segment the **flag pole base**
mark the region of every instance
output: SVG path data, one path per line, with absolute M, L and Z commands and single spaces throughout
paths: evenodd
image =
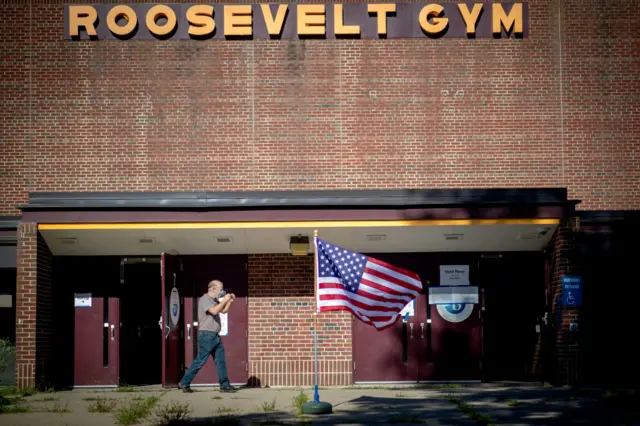
M 328 414 L 332 413 L 332 405 L 326 402 L 317 401 L 313 401 L 302 404 L 302 414 L 314 414 L 318 415 L 323 414 Z

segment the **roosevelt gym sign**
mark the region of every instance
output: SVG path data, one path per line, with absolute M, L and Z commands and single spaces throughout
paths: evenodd
M 528 30 L 528 3 L 479 2 L 437 3 L 390 3 L 252 4 L 130 4 L 64 5 L 65 30 L 64 38 L 70 40 L 101 40 L 234 39 L 239 40 L 250 39 L 359 38 L 429 38 L 454 37 L 477 38 L 526 37 Z

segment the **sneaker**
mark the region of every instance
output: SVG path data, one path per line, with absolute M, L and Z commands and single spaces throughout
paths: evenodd
M 229 384 L 230 385 L 225 385 L 220 387 L 220 392 L 231 393 L 239 391 L 237 390 L 239 389 L 232 386 Z
M 178 388 L 182 390 L 185 393 L 193 393 L 193 391 L 189 386 L 185 386 L 181 383 L 179 383 L 178 386 Z

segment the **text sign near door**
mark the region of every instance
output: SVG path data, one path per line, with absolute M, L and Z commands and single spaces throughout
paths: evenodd
M 464 286 L 470 284 L 469 275 L 469 265 L 440 265 L 440 286 Z
M 582 305 L 582 281 L 581 277 L 577 276 L 562 276 L 562 302 L 564 306 L 569 307 L 578 307 Z

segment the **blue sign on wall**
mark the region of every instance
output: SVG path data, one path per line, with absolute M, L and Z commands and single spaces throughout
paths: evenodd
M 582 281 L 581 277 L 577 276 L 562 276 L 562 304 L 567 307 L 577 307 L 582 305 Z

